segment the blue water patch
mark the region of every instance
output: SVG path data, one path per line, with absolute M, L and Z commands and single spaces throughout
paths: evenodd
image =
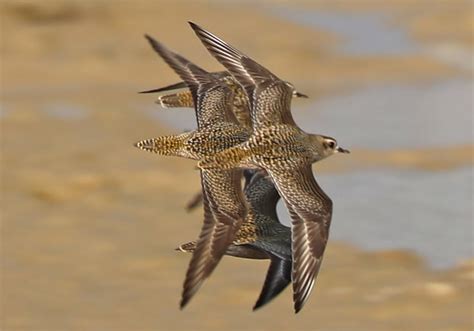
M 403 28 L 390 22 L 391 17 L 384 13 L 379 12 L 375 13 L 347 13 L 335 11 L 298 9 L 272 5 L 272 6 L 265 7 L 265 11 L 300 25 L 304 25 L 319 30 L 325 30 L 340 36 L 344 39 L 339 50 L 345 54 L 357 56 L 378 55 L 400 55 L 418 51 L 419 49 L 416 43 Z
M 369 148 L 376 149 L 415 148 L 449 146 L 459 144 L 473 144 L 472 116 L 473 102 L 472 92 L 474 87 L 473 80 L 450 80 L 433 83 L 376 86 L 359 90 L 349 94 L 319 100 L 310 106 L 303 108 L 298 108 L 297 101 L 293 101 L 294 105 L 293 115 L 297 123 L 308 132 L 316 132 L 335 137 L 341 145 L 351 148 Z
M 331 239 L 349 241 L 369 250 L 390 249 L 411 249 L 427 259 L 433 267 L 448 267 L 465 258 L 470 258 L 474 256 L 472 243 L 474 239 L 473 228 L 473 168 L 469 167 L 443 172 L 429 172 L 414 170 L 380 170 L 332 175 L 317 175 L 317 165 L 314 172 L 320 185 L 332 199 L 334 204 L 334 211 L 331 229 Z M 289 225 L 289 218 L 284 206 L 280 202 L 278 210 L 280 219 Z

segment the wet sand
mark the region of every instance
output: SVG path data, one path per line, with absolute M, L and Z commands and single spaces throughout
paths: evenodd
M 472 330 L 474 261 L 470 258 L 449 268 L 434 269 L 421 257 L 411 251 L 399 249 L 368 251 L 344 242 L 330 241 L 324 263 L 313 294 L 302 312 L 294 317 L 289 289 L 261 311 L 250 312 L 264 279 L 267 262 L 225 258 L 184 312 L 178 309 L 179 296 L 189 256 L 172 250 L 180 243 L 194 239 L 200 228 L 201 212 L 185 213 L 184 205 L 200 187 L 193 161 L 159 157 L 136 150 L 132 145 L 137 140 L 176 131 L 157 120 L 153 113 L 163 111 L 153 103 L 154 97 L 135 94 L 139 90 L 176 82 L 176 77 L 148 48 L 141 35 L 148 32 L 207 68 L 219 68 L 200 46 L 184 22 L 190 18 L 230 40 L 306 92 L 321 98 L 363 85 L 385 82 L 424 82 L 436 79 L 470 76 L 467 70 L 424 55 L 359 58 L 337 52 L 338 35 L 304 27 L 238 4 L 162 3 L 140 2 L 137 6 L 122 1 L 113 7 L 104 1 L 91 3 L 51 1 L 46 5 L 19 5 L 11 1 L 1 3 L 2 40 L 0 120 L 1 124 L 1 278 L 1 330 L 289 330 Z M 472 143 L 452 145 L 380 150 L 356 146 L 350 158 L 335 157 L 316 166 L 319 173 L 337 175 L 373 169 L 402 169 L 433 172 L 472 166 Z M 252 30 L 261 32 L 260 39 L 249 38 L 238 29 L 242 22 L 229 20 L 230 13 L 248 18 Z M 369 60 L 373 66 L 360 66 Z

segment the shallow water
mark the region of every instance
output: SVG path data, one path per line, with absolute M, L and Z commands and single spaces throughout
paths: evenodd
M 410 53 L 419 50 L 418 46 L 410 37 L 407 32 L 398 26 L 389 23 L 388 16 L 381 13 L 347 13 L 317 10 L 300 9 L 283 7 L 272 7 L 265 8 L 277 16 L 298 24 L 305 25 L 320 30 L 324 30 L 335 33 L 339 36 L 343 38 L 343 42 L 339 46 L 338 50 L 346 54 L 357 56 L 380 55 L 397 55 Z
M 438 267 L 445 267 L 453 264 L 460 259 L 472 256 L 472 168 L 465 168 L 442 172 L 435 172 L 416 170 L 403 170 L 384 169 L 362 172 L 317 176 L 321 185 L 335 202 L 335 211 L 331 238 L 350 241 L 369 249 L 405 248 L 414 250 L 427 258 L 432 265 Z M 318 126 L 335 128 L 330 133 L 342 132 L 344 137 L 341 141 L 347 141 L 351 147 L 376 147 L 380 148 L 436 146 L 437 140 L 449 144 L 460 141 L 468 142 L 469 137 L 467 128 L 445 132 L 448 137 L 438 136 L 428 137 L 429 127 L 420 132 L 420 127 L 415 124 L 406 128 L 403 135 L 397 136 L 396 132 L 391 132 L 398 139 L 392 139 L 390 134 L 382 134 L 383 126 L 367 127 L 370 123 L 360 118 L 337 122 L 338 106 L 330 110 L 328 106 L 321 114 L 322 118 Z M 361 123 L 358 132 L 367 133 L 365 136 L 344 128 L 352 123 Z M 430 122 L 435 126 L 456 126 L 452 122 L 440 120 Z M 287 214 L 283 207 L 281 215 L 289 222 Z M 391 123 L 390 119 L 384 118 L 380 123 Z M 399 113 L 394 119 L 403 120 Z M 416 141 L 416 134 L 423 138 Z M 439 132 L 439 128 L 433 128 L 434 132 Z M 378 138 L 375 142 L 370 136 Z
M 353 242 L 367 249 L 382 249 L 401 248 L 412 249 L 425 257 L 434 267 L 445 267 L 453 264 L 460 259 L 472 256 L 472 169 L 470 167 L 443 172 L 435 172 L 416 170 L 379 169 L 373 171 L 317 176 L 318 180 L 335 202 L 335 211 L 331 238 Z M 374 86 L 345 95 L 323 99 L 306 108 L 295 107 L 294 116 L 297 123 L 308 132 L 319 132 L 336 137 L 342 146 L 352 149 L 410 149 L 449 146 L 472 143 L 472 106 L 471 91 L 473 87 L 472 80 L 451 80 L 427 84 Z M 194 127 L 194 114 L 190 109 L 160 110 L 151 108 L 146 111 L 152 116 L 180 131 Z M 289 217 L 281 205 L 279 209 L 283 221 L 289 223 Z
M 320 100 L 306 108 L 300 108 L 295 104 L 293 114 L 297 123 L 305 130 L 309 132 L 317 132 L 336 137 L 341 145 L 348 148 L 366 148 L 383 149 L 439 147 L 460 144 L 469 144 L 473 142 L 472 121 L 473 98 L 472 100 L 473 81 L 456 79 L 420 84 L 390 85 L 381 85 L 367 88 L 348 94 Z
M 331 229 L 331 239 L 349 241 L 369 250 L 388 249 L 411 249 L 427 259 L 433 267 L 447 267 L 474 255 L 472 244 L 474 239 L 473 230 L 473 220 L 472 199 L 473 167 L 467 167 L 443 172 L 429 172 L 413 170 L 378 170 L 332 175 L 316 175 L 318 182 L 334 202 L 334 211 Z M 289 224 L 289 218 L 284 206 L 280 202 L 278 211 L 282 222 Z
M 308 132 L 315 132 L 336 137 L 341 145 L 350 149 L 356 148 L 371 149 L 413 149 L 470 144 L 474 142 L 472 127 L 473 92 L 474 86 L 473 81 L 456 79 L 420 84 L 382 85 L 361 89 L 348 94 L 322 99 L 307 107 L 300 107 L 296 99 L 293 104 L 293 116 L 302 129 Z M 161 110 L 157 106 L 146 109 L 147 114 L 180 131 L 192 129 L 196 126 L 193 111 L 188 109 Z

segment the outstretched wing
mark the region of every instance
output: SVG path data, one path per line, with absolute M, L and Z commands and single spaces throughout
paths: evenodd
M 252 126 L 257 127 L 268 126 L 278 124 L 295 124 L 290 109 L 294 88 L 284 81 L 280 79 L 268 70 L 216 36 L 191 22 L 189 23 L 201 41 L 212 55 L 226 68 L 245 89 L 251 105 L 251 114 Z
M 230 106 L 230 101 L 232 97 L 232 91 L 212 74 L 197 66 L 178 54 L 173 52 L 151 37 L 147 35 L 145 35 L 152 47 L 164 60 L 183 80 L 189 88 L 192 94 L 194 102 L 198 129 L 216 122 L 231 121 L 236 122 L 235 117 L 231 111 Z
M 266 276 L 264 284 L 258 299 L 253 308 L 255 310 L 270 302 L 272 300 L 286 288 L 291 281 L 292 261 L 282 259 L 273 255 L 270 255 L 271 262 L 268 270 Z
M 329 234 L 329 230 L 332 214 L 332 202 L 319 186 L 313 176 L 310 164 L 299 167 L 296 171 L 274 170 L 269 171 L 280 194 L 284 199 L 292 220 L 292 250 L 293 268 L 292 272 L 293 294 L 295 312 L 300 311 L 310 294 L 320 267 Z
M 257 217 L 256 224 L 263 220 L 278 223 L 280 224 L 278 218 L 276 211 L 276 207 L 280 197 L 272 181 L 264 170 L 259 170 L 255 171 L 253 175 L 246 186 L 244 192 L 250 207 L 256 214 L 266 216 L 268 217 Z M 258 227 L 261 224 L 257 224 Z M 266 225 L 269 227 L 272 225 Z
M 137 93 L 144 94 L 157 93 L 173 91 L 174 90 L 188 88 L 188 87 L 184 81 L 182 81 L 162 87 L 148 90 L 141 91 Z M 216 72 L 210 73 L 216 78 L 222 80 L 231 75 L 226 71 L 219 71 L 221 72 Z
M 148 90 L 138 92 L 142 94 L 155 93 L 166 92 L 178 89 L 188 88 L 185 82 L 179 82 L 174 84 L 172 84 L 164 87 Z
M 246 215 L 247 210 L 241 187 L 241 171 L 237 170 L 201 171 L 201 178 L 203 191 L 204 207 L 204 223 L 189 265 L 184 284 L 180 306 L 183 308 L 190 300 L 200 287 L 205 279 L 210 276 L 229 246 L 233 241 L 236 233 Z

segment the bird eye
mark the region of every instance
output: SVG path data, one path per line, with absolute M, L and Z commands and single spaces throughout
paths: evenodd
M 333 141 L 329 141 L 328 143 L 328 147 L 332 149 L 334 149 L 336 145 L 337 144 Z

